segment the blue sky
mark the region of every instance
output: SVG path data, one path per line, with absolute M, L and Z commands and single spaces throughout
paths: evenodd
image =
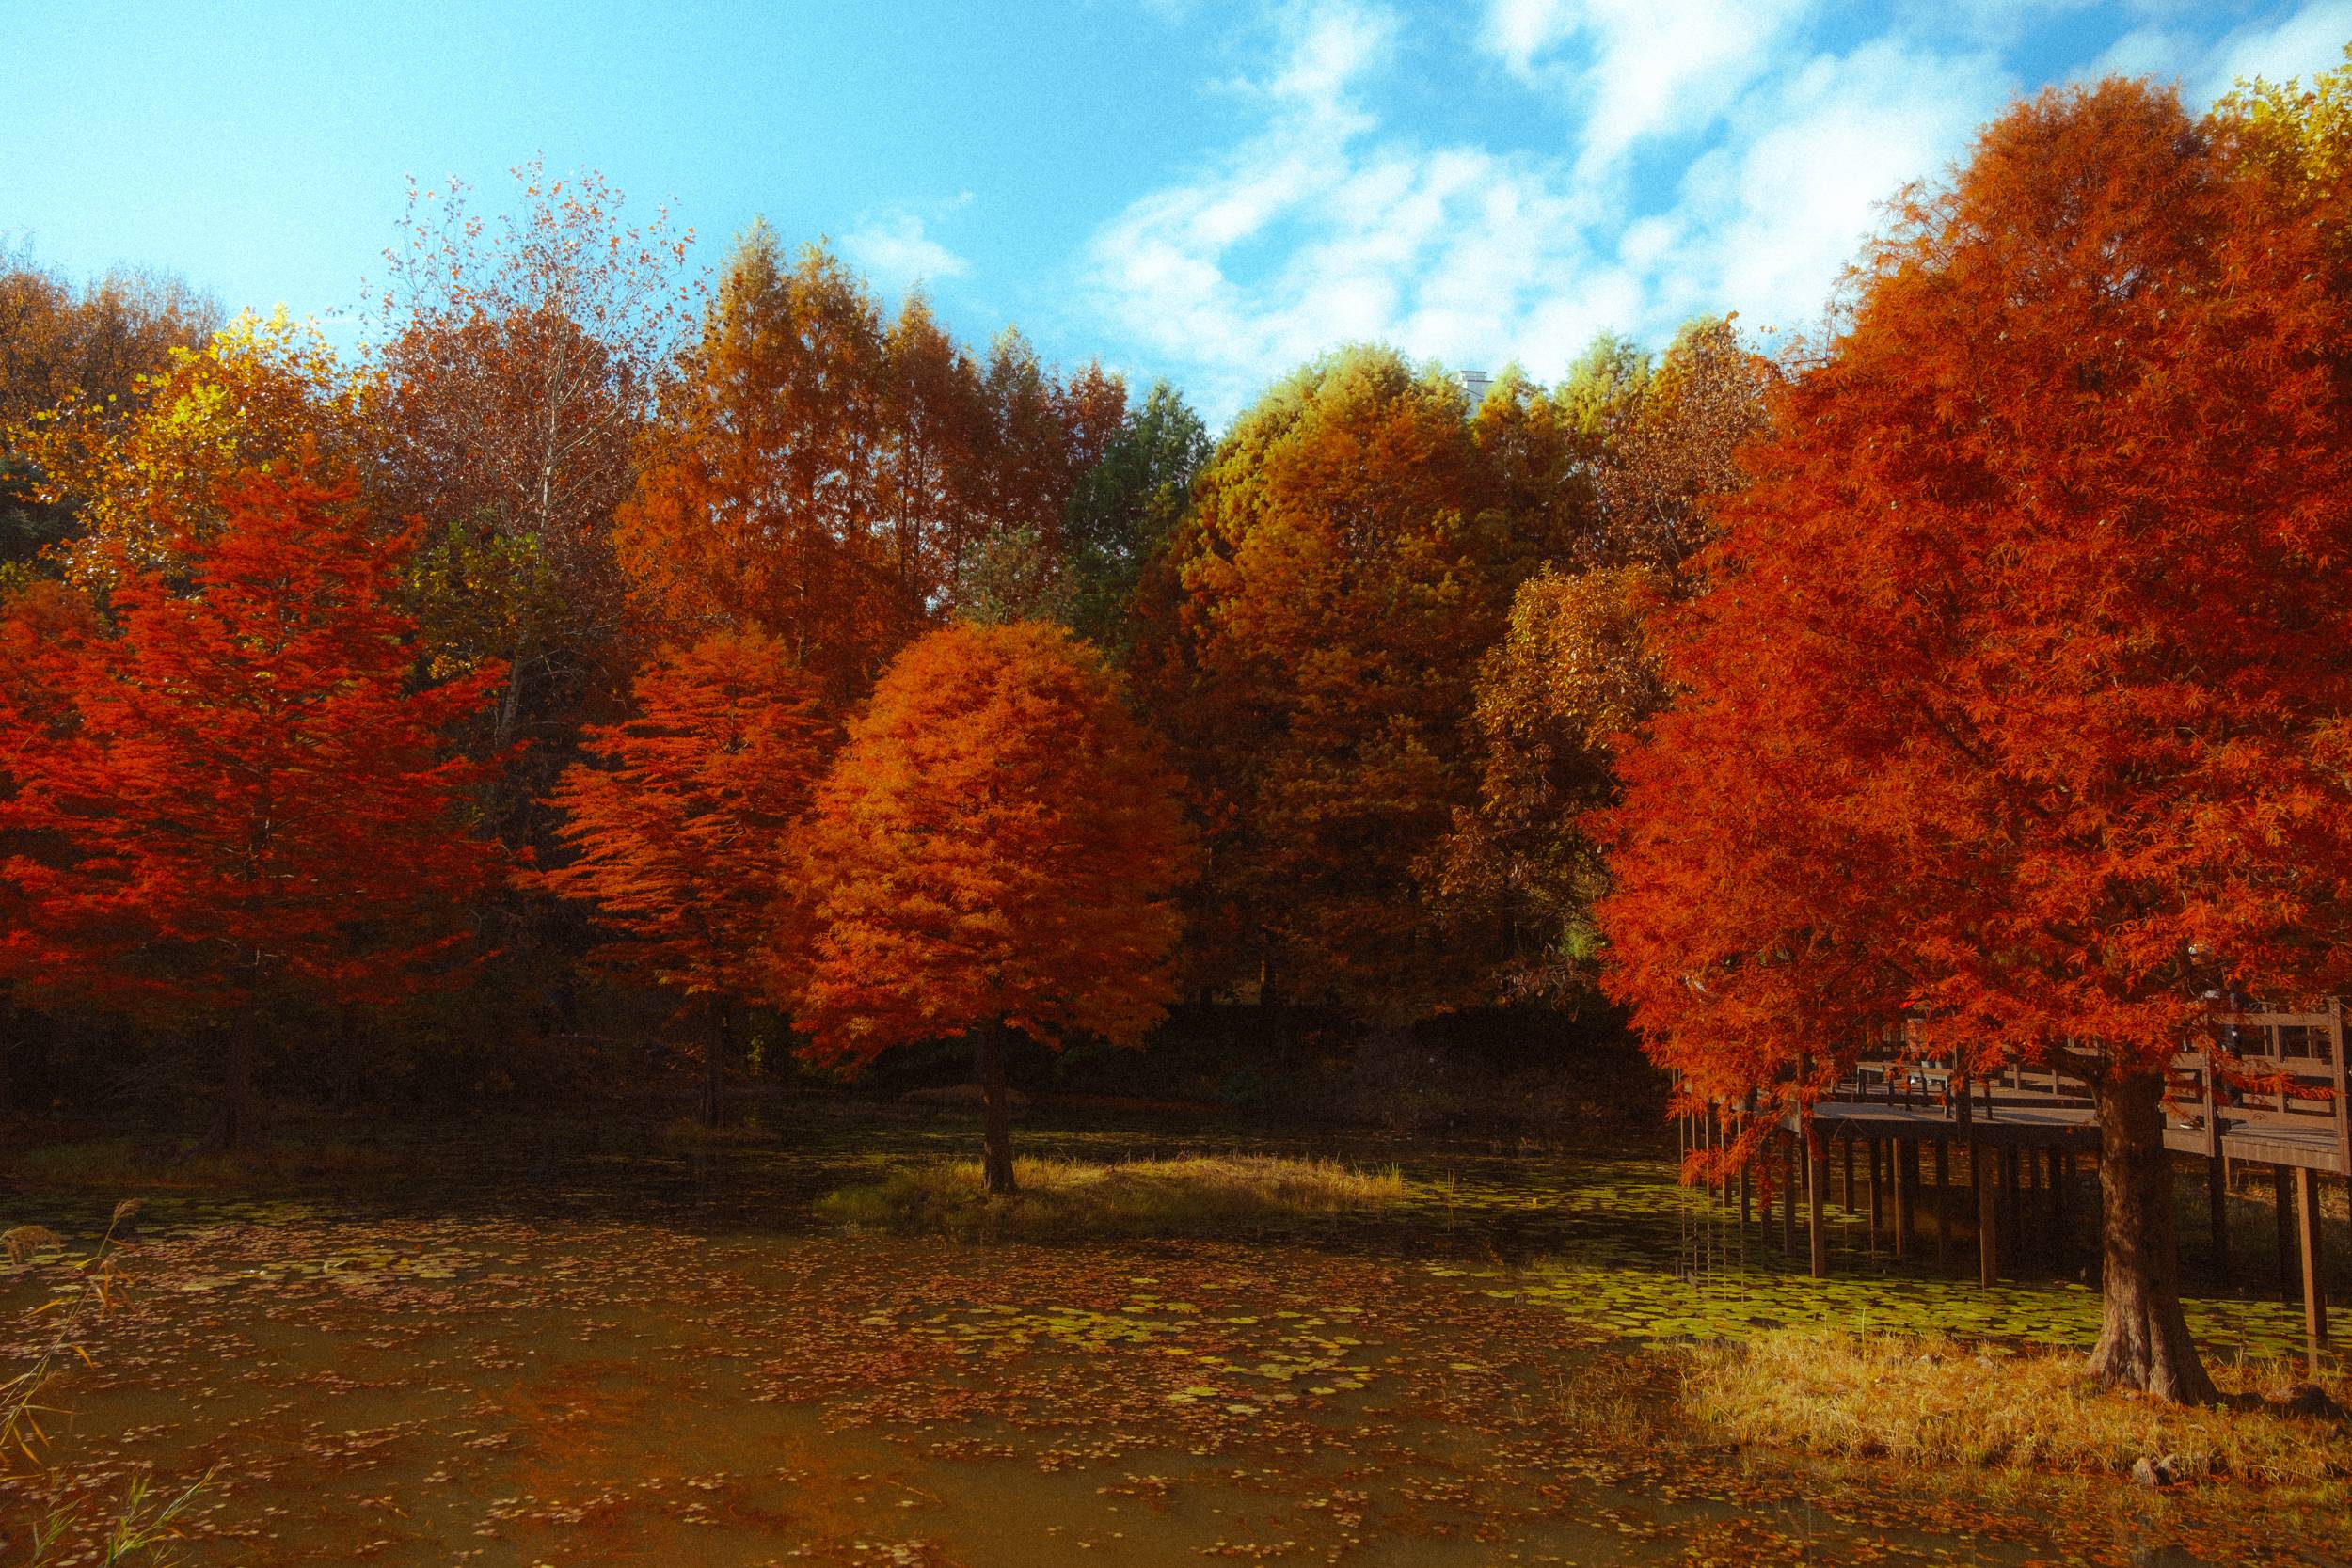
M 755 214 L 791 241 L 827 235 L 892 298 L 920 281 L 948 322 L 975 340 L 1010 320 L 1064 365 L 1096 356 L 1139 379 L 1165 373 L 1219 420 L 1282 371 L 1341 341 L 1379 338 L 1461 369 L 1518 362 L 1549 380 L 1603 328 L 1659 342 L 1691 313 L 1737 309 L 1750 325 L 1808 326 L 1883 198 L 1963 152 L 1976 127 L 2021 90 L 2114 70 L 2177 80 L 2199 106 L 2239 73 L 2306 74 L 2335 63 L 2352 34 L 2352 1 L 1958 0 L 1867 6 L 1811 0 L 1112 0 L 525 5 L 481 0 L 107 4 L 101 0 L 0 0 L 0 232 L 76 275 L 124 263 L 167 265 L 233 306 L 284 303 L 344 341 L 399 215 L 406 179 L 455 175 L 494 195 L 520 160 L 600 168 L 641 209 L 671 201 L 708 263 Z

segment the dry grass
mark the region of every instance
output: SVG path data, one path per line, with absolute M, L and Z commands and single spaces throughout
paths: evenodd
M 1734 1440 L 1846 1457 L 1882 1457 L 1921 1467 L 1995 1466 L 2126 1473 L 2137 1459 L 2177 1456 L 2180 1477 L 2222 1477 L 2266 1484 L 2321 1484 L 2352 1475 L 2352 1429 L 2343 1420 L 2286 1415 L 2278 1405 L 2296 1380 L 2290 1367 L 2213 1368 L 2226 1394 L 2260 1396 L 2265 1407 L 2189 1408 L 2095 1384 L 2084 1375 L 2079 1354 L 2048 1353 L 1993 1355 L 1948 1340 L 1788 1330 L 1750 1341 L 1694 1350 L 1684 1395 L 1693 1415 Z M 2352 1400 L 2352 1379 L 2337 1373 L 2324 1382 L 2339 1403 Z
M 778 1134 L 773 1131 L 748 1121 L 713 1129 L 694 1117 L 679 1117 L 663 1124 L 656 1130 L 656 1137 L 664 1144 L 698 1148 L 736 1148 L 769 1146 L 778 1142 Z
M 347 1142 L 276 1143 L 232 1152 L 220 1152 L 193 1138 L 141 1140 L 126 1137 L 105 1137 L 26 1147 L 0 1157 L 0 1175 L 38 1187 L 147 1191 L 244 1189 L 338 1178 L 398 1174 L 410 1163 L 393 1151 Z
M 1367 1172 L 1332 1161 L 1206 1156 L 1109 1164 L 1054 1159 L 1018 1159 L 1014 1168 L 1020 1193 L 1002 1199 L 987 1196 L 979 1162 L 939 1163 L 896 1169 L 881 1183 L 846 1189 L 821 1200 L 819 1212 L 834 1222 L 898 1231 L 1062 1239 L 1104 1236 L 1224 1234 L 1381 1209 L 1406 1201 L 1408 1186 L 1395 1171 Z

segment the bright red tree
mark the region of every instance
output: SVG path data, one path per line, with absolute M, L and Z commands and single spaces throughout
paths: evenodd
M 415 627 L 398 608 L 410 538 L 380 539 L 344 484 L 325 484 L 298 473 L 246 476 L 223 495 L 217 531 L 172 540 L 172 577 L 119 550 L 108 607 L 114 630 L 93 619 L 62 623 L 0 706 L 0 770 L 12 789 L 0 805 L 15 917 L 0 942 L 0 968 L 48 989 L 205 1030 L 225 1065 L 220 1138 L 233 1146 L 249 1132 L 251 1086 L 261 1036 L 278 1010 L 298 1003 L 389 1004 L 447 972 L 465 939 L 467 903 L 487 884 L 495 848 L 464 833 L 456 811 L 477 767 L 443 754 L 443 729 L 477 706 L 497 673 L 431 689 L 415 686 Z
M 660 655 L 633 683 L 636 716 L 624 723 L 588 729 L 582 747 L 590 760 L 568 768 L 549 799 L 566 816 L 557 836 L 578 852 L 578 860 L 532 879 L 562 895 L 593 902 L 602 922 L 623 934 L 596 956 L 707 1006 L 713 1037 L 705 1045 L 704 1120 L 713 1127 L 723 1124 L 725 1055 L 739 1002 L 773 993 L 779 987 L 777 928 L 787 905 L 787 831 L 805 809 L 823 758 L 830 729 L 817 715 L 817 684 L 776 638 L 755 632 L 721 632 Z
M 1949 188 L 1916 197 L 1869 259 L 1844 329 L 1787 389 L 1709 569 L 1716 583 L 1668 640 L 1678 703 L 1625 765 L 1628 793 L 1610 828 L 1618 893 L 1603 906 L 1613 979 L 1655 1055 L 1705 1095 L 1804 1112 L 1854 1059 L 1866 1030 L 1909 1013 L 1930 1051 L 1978 1075 L 2013 1061 L 2054 1066 L 2090 1084 L 2103 1136 L 2105 1327 L 2091 1365 L 2103 1376 L 2186 1401 L 2212 1393 L 2181 1316 L 2161 1105 L 2169 1061 L 2222 994 L 2306 995 L 2346 978 L 2352 945 L 2343 892 L 2351 877 L 2352 472 L 2326 233 L 2160 91 L 2113 81 L 2025 103 L 1989 128 Z
M 992 1193 L 1014 1190 L 1003 1047 L 1008 1029 L 1052 1046 L 1077 1033 L 1135 1044 L 1176 994 L 1169 960 L 1180 930 L 1172 896 L 1190 872 L 1194 853 L 1171 777 L 1098 655 L 1061 628 L 1034 622 L 993 626 L 954 623 L 913 644 L 888 666 L 818 792 L 808 842 L 816 926 L 812 968 L 799 1014 L 814 1059 L 857 1067 L 898 1044 L 973 1036 L 986 1104 L 986 1179 Z

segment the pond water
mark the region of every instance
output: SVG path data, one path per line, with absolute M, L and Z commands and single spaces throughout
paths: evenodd
M 1156 1129 L 1022 1130 L 1023 1152 L 1130 1158 L 1212 1148 L 1330 1154 L 1403 1170 L 1415 1185 L 1410 1212 L 1208 1240 L 1055 1246 L 846 1235 L 811 1220 L 814 1198 L 899 1160 L 970 1155 L 968 1124 L 787 1127 L 766 1146 L 687 1150 L 616 1132 L 500 1132 L 425 1147 L 400 1176 L 266 1199 L 159 1195 L 135 1223 L 134 1293 L 90 1335 L 92 1363 L 59 1385 L 49 1476 L 0 1483 L 0 1558 L 24 1559 L 36 1521 L 78 1504 L 62 1561 L 102 1561 L 95 1528 L 135 1473 L 170 1488 L 211 1477 L 183 1518 L 185 1563 L 906 1564 L 1003 1568 L 1254 1561 L 1366 1564 L 1893 1562 L 2312 1563 L 2352 1554 L 2344 1511 L 2250 1510 L 2226 1491 L 2149 1495 L 2097 1479 L 1911 1474 L 1710 1447 L 1677 1419 L 1674 1342 L 1790 1323 L 1952 1331 L 2001 1342 L 2088 1343 L 2096 1293 L 2059 1280 L 1981 1292 L 1953 1275 L 1869 1256 L 1855 1227 L 1826 1286 L 1793 1275 L 1762 1226 L 1741 1229 L 1676 1185 L 1664 1156 L 1496 1152 L 1353 1138 L 1343 1148 Z M 2275 1301 L 2200 1299 L 2193 1316 L 2215 1355 L 2291 1351 L 2300 1327 Z M 42 1258 L 0 1273 L 9 1367 L 24 1364 L 62 1269 Z M 87 1245 L 114 1196 L 21 1189 L 0 1195 L 0 1226 L 39 1221 Z

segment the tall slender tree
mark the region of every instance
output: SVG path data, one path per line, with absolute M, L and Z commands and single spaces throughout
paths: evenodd
M 660 655 L 634 680 L 632 717 L 621 724 L 591 727 L 581 744 L 587 759 L 565 771 L 550 798 L 564 818 L 556 835 L 576 859 L 531 878 L 562 896 L 588 901 L 618 937 L 591 955 L 597 961 L 678 992 L 705 1013 L 703 1120 L 713 1128 L 725 1124 L 725 1067 L 741 1005 L 788 994 L 800 942 L 784 935 L 793 909 L 788 832 L 806 807 L 830 732 L 818 716 L 816 686 L 777 640 L 758 632 L 720 632 Z
M 675 396 L 644 448 L 639 483 L 619 517 L 616 540 L 638 603 L 669 636 L 691 638 L 713 626 L 759 627 L 784 640 L 841 707 L 864 694 L 887 660 L 952 609 L 956 587 L 984 546 L 1025 527 L 1057 553 L 1057 523 L 1074 487 L 1121 425 L 1124 386 L 1090 366 L 1065 379 L 1044 367 L 1018 333 L 1002 334 L 983 361 L 956 345 L 916 298 L 890 325 L 863 279 L 820 245 L 790 258 L 763 223 L 745 234 L 726 266 Z
M 50 484 L 25 444 L 38 423 L 121 421 L 136 408 L 145 380 L 165 371 L 173 349 L 198 351 L 222 324 L 219 308 L 175 278 L 149 274 L 111 274 L 79 289 L 25 256 L 0 249 L 0 572 L 14 564 L 19 573 L 36 557 L 59 546 L 73 531 L 82 497 Z

